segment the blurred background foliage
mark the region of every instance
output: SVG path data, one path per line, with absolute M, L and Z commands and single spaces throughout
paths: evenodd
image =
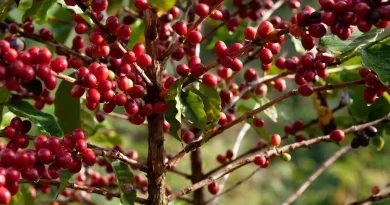
M 319 205 L 342 204 L 364 198 L 370 195 L 371 187 L 375 185 L 382 187 L 390 182 L 390 168 L 389 164 L 390 146 L 386 145 L 378 152 L 376 147 L 371 145 L 365 148 L 350 151 L 339 159 L 320 176 L 312 184 L 293 204 L 315 204 Z M 247 182 L 220 198 L 220 204 L 233 205 L 260 204 L 268 205 L 279 204 L 285 200 L 327 159 L 341 147 L 332 143 L 323 143 L 308 149 L 301 149 L 291 153 L 292 159 L 290 163 L 279 159 L 272 160 L 269 167 L 258 172 Z M 106 116 L 106 122 L 96 125 L 97 133 L 89 139 L 90 142 L 104 146 L 120 145 L 126 150 L 137 150 L 141 159 L 147 159 L 147 126 L 135 126 L 124 120 L 116 119 Z M 362 97 L 363 85 L 346 91 L 349 93 L 348 107 L 334 114 L 338 128 L 345 128 L 355 124 L 376 119 L 389 113 L 390 109 L 390 100 L 388 95 L 378 100 L 371 106 L 364 105 Z M 307 122 L 318 117 L 313 104 L 313 99 L 296 96 L 288 99 L 276 105 L 277 122 L 273 122 L 265 114 L 259 114 L 266 120 L 265 127 L 268 134 L 278 133 L 284 135 L 283 126 L 292 124 L 297 119 Z M 39 17 L 36 22 L 36 30 L 44 26 L 53 31 L 56 40 L 69 46 L 75 34 L 71 14 L 55 3 L 48 11 L 47 22 Z M 231 148 L 243 124 L 239 124 L 211 141 L 201 148 L 203 163 L 203 169 L 205 173 L 219 165 L 216 159 L 217 154 L 224 154 L 226 150 Z M 259 23 L 242 20 L 240 29 L 232 34 L 224 26 L 211 38 L 201 46 L 200 54 L 202 62 L 206 63 L 215 59 L 213 48 L 214 43 L 218 40 L 224 40 L 227 45 L 243 41 L 243 28 L 249 25 L 255 26 Z M 331 74 L 327 81 L 331 83 L 358 79 L 357 70 L 343 70 L 345 67 L 338 67 L 343 71 Z M 232 173 L 225 187 L 227 188 L 239 181 L 258 167 L 254 165 L 247 165 Z M 281 54 L 288 57 L 299 54 L 300 49 L 300 42 L 286 35 L 286 42 L 283 46 Z M 123 7 L 132 7 L 132 0 L 111 0 L 107 15 L 118 15 L 123 17 Z M 239 153 L 255 147 L 257 142 L 261 137 L 251 128 L 242 142 Z M 190 181 L 168 172 L 167 181 L 174 192 L 190 185 Z M 31 7 L 31 0 L 21 0 L 19 7 L 12 10 L 8 15 L 17 22 L 21 22 L 22 15 Z M 143 41 L 143 24 L 139 20 L 131 26 L 133 32 L 129 46 L 137 42 Z M 166 149 L 168 154 L 174 154 L 182 149 L 183 145 L 166 133 Z M 343 91 L 338 90 L 327 94 L 329 107 L 333 108 L 338 105 Z M 273 14 L 285 20 L 289 20 L 295 11 L 284 5 Z M 322 131 L 315 125 L 298 134 L 302 134 L 307 138 L 322 135 Z M 189 157 L 185 157 L 179 164 L 177 168 L 189 174 L 190 168 Z M 104 197 L 93 195 L 92 199 L 99 204 L 121 204 L 116 198 L 109 202 L 100 203 Z M 202 33 L 207 33 L 212 27 L 220 23 L 207 20 L 202 29 Z M 7 125 L 12 116 L 5 108 L 2 126 Z M 281 94 L 272 89 L 272 85 L 268 85 L 269 89 L 268 99 L 272 99 Z M 256 60 L 245 67 L 253 67 L 261 74 L 261 64 Z M 353 67 L 360 64 L 360 58 L 354 58 L 344 65 Z M 303 0 L 301 5 L 308 5 L 318 8 L 317 1 L 309 0 Z M 386 133 L 388 125 L 380 128 L 381 136 L 388 140 Z M 45 106 L 44 111 L 54 115 L 54 106 Z M 32 45 L 45 46 L 36 42 L 25 39 L 29 49 Z M 246 106 L 253 106 L 256 102 L 252 99 L 241 103 Z M 243 82 L 243 71 L 236 78 L 236 84 Z M 40 194 L 39 199 L 52 199 L 53 193 L 49 196 Z M 168 62 L 167 69 L 172 74 L 174 65 Z M 348 136 L 341 146 L 349 143 L 353 136 Z M 273 66 L 270 73 L 277 73 L 282 72 Z M 293 83 L 288 82 L 288 90 L 295 88 Z M 290 143 L 295 140 L 291 136 L 284 144 Z M 39 131 L 34 128 L 31 134 L 39 135 Z M 225 1 L 226 5 L 234 10 L 231 5 L 231 1 Z M 389 204 L 389 201 L 382 201 L 375 204 Z M 118 108 L 115 112 L 124 113 L 123 109 Z M 159 1 L 159 5 L 171 1 Z M 319 84 L 327 83 L 320 80 Z M 143 173 L 135 171 L 136 175 Z M 167 9 L 164 5 L 160 9 Z M 207 194 L 207 198 L 213 197 Z M 180 202 L 174 204 L 186 204 Z

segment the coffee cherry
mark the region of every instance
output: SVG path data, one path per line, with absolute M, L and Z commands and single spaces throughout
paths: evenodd
M 61 168 L 57 166 L 54 163 L 52 164 L 48 167 L 48 173 L 51 179 L 58 179 L 60 177 L 61 173 Z
M 305 34 L 307 35 L 303 35 L 301 39 L 302 46 L 306 49 L 304 50 L 310 50 L 314 48 L 315 44 L 315 40 L 311 35 Z
M 280 135 L 276 134 L 273 134 L 270 139 L 270 143 L 274 146 L 279 146 L 281 142 L 281 138 Z
M 21 172 L 22 178 L 32 182 L 34 182 L 38 180 L 39 180 L 39 174 L 37 169 L 32 167 L 28 167 L 24 168 Z
M 10 126 L 6 126 L 3 131 L 3 134 L 6 138 L 11 139 L 15 138 L 17 135 L 17 131 L 14 127 Z
M 327 27 L 323 24 L 319 23 L 317 24 L 313 24 L 309 26 L 309 34 L 314 37 L 316 38 L 320 38 L 324 36 L 327 32 Z
M 157 102 L 153 107 L 153 112 L 160 114 L 162 114 L 166 112 L 167 108 L 167 106 L 165 102 L 163 101 L 159 101 L 161 102 Z
M 351 142 L 351 146 L 353 149 L 357 149 L 360 145 L 360 141 L 359 141 L 358 137 L 357 137 L 353 138 L 353 140 Z
M 301 85 L 298 89 L 299 94 L 303 96 L 311 96 L 313 92 L 313 89 L 311 85 L 309 84 L 303 84 L 305 85 Z
M 96 162 L 96 156 L 92 149 L 88 149 L 83 152 L 82 151 L 83 162 L 88 165 L 91 166 L 93 166 Z
M 257 118 L 257 117 L 253 119 L 253 122 L 256 127 L 260 127 L 259 128 L 264 126 L 264 120 L 261 118 Z
M 175 25 L 174 23 L 172 27 L 178 35 L 183 36 L 187 34 L 187 26 L 183 21 L 179 21 L 175 23 Z
M 377 94 L 375 89 L 370 87 L 366 87 L 363 92 L 363 97 L 364 101 L 368 104 L 370 104 L 374 103 L 377 97 Z
M 286 89 L 286 81 L 284 79 L 280 78 L 276 79 L 274 82 L 274 84 L 275 82 L 274 87 L 277 91 L 282 92 Z
M 378 84 L 380 83 L 379 79 L 377 75 L 373 73 L 371 73 L 367 74 L 364 78 L 364 80 L 367 86 L 374 87 Z
M 332 131 L 330 134 L 330 139 L 334 142 L 342 142 L 340 141 L 344 140 L 344 138 L 345 136 L 343 131 L 341 130 L 337 130 L 339 129 Z
M 199 4 L 195 7 L 195 13 L 200 17 L 204 17 L 208 16 L 209 10 L 209 6 L 206 4 L 201 3 Z
M 375 137 L 377 133 L 377 129 L 375 127 L 371 126 L 368 127 L 364 129 L 364 133 L 368 135 L 370 137 Z
M 9 190 L 5 187 L 0 187 L 0 204 L 8 204 L 11 200 L 11 194 Z
M 152 64 L 152 60 L 150 56 L 147 54 L 142 54 L 138 56 L 136 62 L 137 62 L 137 66 L 138 65 L 141 67 L 147 67 L 151 65 Z
M 373 186 L 371 190 L 372 195 L 376 195 L 380 193 L 381 190 L 380 189 L 378 186 Z
M 176 68 L 176 72 L 179 73 L 177 74 L 183 77 L 188 76 L 190 71 L 190 70 L 187 65 L 183 64 L 179 64 Z
M 194 31 L 196 30 L 192 31 L 191 31 L 187 33 L 186 37 L 187 41 L 193 45 L 195 45 L 201 42 L 202 38 L 202 36 L 200 32 L 198 31 Z
M 66 151 L 61 151 L 56 154 L 54 163 L 58 166 L 64 168 L 68 168 L 72 166 L 72 157 L 70 153 Z
M 55 136 L 53 136 L 49 137 L 46 141 L 46 148 L 50 150 L 53 154 L 55 154 L 60 151 L 61 147 L 61 142 L 59 138 Z
M 212 195 L 216 195 L 219 191 L 219 187 L 217 183 L 216 182 L 212 182 L 212 183 L 208 185 L 208 190 Z
M 202 64 L 197 64 L 195 65 L 191 68 L 190 66 L 191 71 L 191 75 L 195 78 L 198 78 L 206 72 L 205 66 Z
M 246 28 L 245 28 L 244 32 L 244 36 L 246 40 L 253 40 L 256 36 L 256 29 L 254 27 L 250 27 L 250 26 Z
M 258 76 L 257 77 L 257 72 L 254 70 L 256 69 L 250 68 L 246 70 L 244 74 L 244 79 L 248 82 L 250 82 L 256 80 L 256 79 Z
M 137 9 L 144 10 L 148 9 L 149 5 L 148 0 L 134 0 L 134 5 Z
M 144 87 L 143 87 L 139 85 L 135 85 L 129 89 L 128 92 L 131 97 L 131 98 L 136 99 L 136 98 L 140 98 L 144 97 L 145 93 L 145 91 Z
M 211 87 L 215 87 L 218 83 L 217 77 L 213 74 L 205 74 L 202 79 L 203 84 L 205 84 L 207 86 Z
M 257 165 L 259 166 L 263 166 L 265 165 L 267 160 L 266 159 L 264 156 L 260 155 L 255 157 L 253 162 Z
M 259 26 L 257 29 L 257 35 L 261 38 L 268 36 L 274 29 L 274 28 L 271 22 L 267 21 L 263 21 Z
M 273 54 L 272 54 L 271 50 L 270 50 L 267 48 L 263 48 L 259 53 L 259 57 L 262 63 L 264 64 L 268 64 L 272 63 L 273 58 Z
M 185 131 L 181 136 L 182 139 L 184 143 L 188 144 L 192 142 L 195 138 L 195 136 L 193 132 L 191 131 Z

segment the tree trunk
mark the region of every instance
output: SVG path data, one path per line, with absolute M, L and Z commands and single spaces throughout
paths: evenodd
M 165 196 L 165 186 L 166 170 L 164 162 L 166 157 L 164 147 L 164 143 L 163 124 L 164 118 L 163 114 L 157 114 L 155 113 L 147 118 L 148 120 L 148 165 L 149 169 L 147 173 L 148 183 L 148 205 L 165 205 L 168 203 Z M 156 12 L 149 9 L 145 13 L 145 40 L 146 52 L 152 57 L 152 65 L 145 69 L 146 74 L 154 84 L 152 86 L 148 85 L 147 88 L 147 95 L 144 101 L 153 105 L 159 101 L 160 101 L 160 94 L 162 87 L 162 76 L 161 65 L 158 60 L 157 51 L 158 42 L 157 27 L 158 29 Z
M 191 153 L 191 164 L 192 174 L 191 179 L 193 184 L 202 180 L 203 179 L 202 166 L 202 161 L 201 152 L 200 148 L 199 148 L 192 152 Z M 196 205 L 203 205 L 204 203 L 204 195 L 203 188 L 200 188 L 194 192 L 193 200 L 193 204 Z

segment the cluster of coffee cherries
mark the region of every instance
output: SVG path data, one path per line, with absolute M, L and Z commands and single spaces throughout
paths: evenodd
M 353 31 L 353 26 L 357 26 L 358 29 L 363 32 L 367 32 L 371 29 L 373 25 L 379 28 L 385 28 L 390 20 L 390 7 L 386 5 L 381 5 L 381 1 L 370 0 L 364 1 L 350 0 L 352 1 L 342 0 L 338 1 L 332 0 L 318 0 L 321 7 L 321 11 L 316 11 L 311 7 L 305 7 L 296 15 L 294 15 L 291 21 L 293 25 L 291 26 L 290 31 L 291 34 L 296 37 L 301 37 L 302 46 L 307 50 L 311 50 L 315 44 L 315 38 L 321 38 L 328 32 L 329 28 L 331 33 L 337 36 L 342 40 L 348 39 L 351 35 Z
M 375 127 L 371 126 L 370 126 L 366 128 L 361 132 L 355 133 L 355 136 L 351 142 L 351 147 L 355 149 L 356 149 L 361 146 L 363 147 L 367 147 L 369 145 L 370 141 L 370 139 L 375 137 L 377 134 L 377 130 Z
M 219 154 L 217 155 L 216 159 L 219 163 L 224 164 L 227 162 L 232 160 L 234 156 L 234 154 L 232 150 L 230 149 L 227 150 L 225 155 Z
M 304 126 L 304 122 L 301 120 L 295 120 L 292 125 L 285 125 L 284 127 L 284 131 L 286 136 L 290 135 L 294 135 L 295 136 L 295 140 L 296 142 L 300 142 L 306 140 L 306 138 L 305 136 L 301 134 L 298 134 L 296 133 L 302 130 L 303 130 Z
M 363 78 L 367 87 L 364 89 L 363 96 L 364 101 L 368 104 L 370 104 L 374 103 L 377 98 L 382 96 L 384 93 L 388 91 L 388 87 L 381 82 L 378 76 L 375 72 L 375 71 L 367 69 L 368 68 L 363 68 L 359 70 L 359 75 Z
M 249 19 L 255 22 L 260 20 L 264 15 L 267 10 L 274 8 L 274 1 L 270 0 L 261 1 L 257 0 L 246 1 L 242 0 L 234 0 L 233 5 L 238 8 L 237 16 L 233 16 L 227 9 L 222 11 L 221 12 L 223 16 L 222 20 L 226 20 L 226 27 L 229 31 L 234 32 L 238 29 L 242 20 Z M 276 17 L 272 17 L 271 22 L 273 22 L 276 28 L 285 28 L 288 24 L 288 22 L 282 21 L 280 17 L 274 16 Z M 300 5 L 300 1 L 296 0 L 290 0 L 289 4 L 291 8 L 298 8 Z
M 40 179 L 57 179 L 60 177 L 62 170 L 66 169 L 72 173 L 76 173 L 80 172 L 83 163 L 89 166 L 93 166 L 96 162 L 96 156 L 93 150 L 87 148 L 86 137 L 85 133 L 80 129 L 75 129 L 71 135 L 65 135 L 62 140 L 55 136 L 48 137 L 41 135 L 31 139 L 25 134 L 31 129 L 31 122 L 16 117 L 11 120 L 10 125 L 6 126 L 2 132 L 3 136 L 10 140 L 7 144 L 6 148 L 2 149 L 0 153 L 0 174 L 3 178 L 0 185 L 8 190 L 8 192 L 4 191 L 0 193 L 8 193 L 10 196 L 16 194 L 19 188 L 18 181 L 21 178 L 32 182 L 36 182 Z M 34 140 L 34 149 L 26 149 L 29 144 L 29 140 Z M 1 201 L 1 203 L 9 203 L 10 197 L 5 201 Z

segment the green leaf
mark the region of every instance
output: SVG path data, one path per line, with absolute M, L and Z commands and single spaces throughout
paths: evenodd
M 214 128 L 218 123 L 220 117 L 221 103 L 221 102 L 218 91 L 213 87 L 208 87 L 201 83 L 195 82 L 194 85 L 194 89 L 192 89 L 192 92 L 196 93 L 202 99 L 204 107 L 204 110 L 207 116 L 206 127 L 207 130 Z
M 23 195 L 24 201 L 24 205 L 36 205 L 35 200 L 32 195 L 30 191 L 27 187 L 26 185 L 22 185 L 21 188 L 21 192 Z
M 32 3 L 31 7 L 27 9 L 25 13 L 23 15 L 22 19 L 25 19 L 27 17 L 32 17 L 36 15 L 39 11 L 44 2 L 34 1 L 32 1 Z
M 362 65 L 367 68 L 374 70 L 376 72 L 383 83 L 388 83 L 390 80 L 390 46 L 386 44 L 378 44 L 376 45 L 370 47 L 370 48 L 362 50 Z
M 259 136 L 268 140 L 270 139 L 270 138 L 267 132 L 264 127 L 258 128 L 260 127 L 255 126 L 253 122 L 253 119 L 247 119 L 246 122 L 251 125 L 251 126 Z M 239 115 L 242 115 L 247 112 L 252 110 L 252 109 L 247 107 L 244 105 L 239 105 L 237 109 L 237 113 L 238 111 Z
M 80 118 L 80 98 L 75 99 L 71 95 L 71 91 L 73 84 L 66 81 L 62 81 L 57 90 L 55 94 L 55 99 L 54 103 L 55 109 L 54 113 L 63 132 L 68 134 L 73 132 L 73 130 L 81 127 Z
M 48 12 L 51 7 L 55 4 L 56 0 L 45 0 L 41 6 L 37 14 L 38 18 L 39 16 L 39 21 L 36 22 L 39 24 L 43 24 L 47 22 L 48 18 Z
M 80 120 L 81 128 L 83 129 L 87 136 L 91 136 L 95 134 L 97 130 L 97 123 L 95 120 L 96 113 L 98 112 L 99 108 L 96 108 L 96 109 L 92 111 L 86 108 L 85 101 L 86 100 L 82 100 L 82 102 L 80 112 Z
M 157 9 L 162 11 L 166 11 L 173 7 L 176 3 L 176 0 L 149 0 L 149 3 L 156 7 Z
M 8 102 L 9 97 L 10 93 L 8 89 L 3 86 L 4 87 L 0 87 L 0 123 L 2 122 L 3 114 L 2 116 L 4 105 L 4 103 Z
M 372 41 L 376 40 L 377 36 L 385 30 L 376 28 L 371 30 L 368 32 L 364 33 L 360 32 L 356 27 L 350 38 L 346 40 L 342 40 L 337 37 L 338 36 L 333 35 L 329 35 L 324 37 L 320 39 L 320 45 L 325 48 L 326 48 L 333 53 L 338 56 L 346 56 L 350 55 L 354 53 L 360 48 L 361 48 L 368 43 L 372 42 Z
M 165 114 L 166 121 L 167 120 L 170 124 L 170 132 L 177 140 L 181 141 L 181 139 L 178 133 L 178 132 L 181 128 L 181 116 L 182 104 L 180 96 L 181 96 L 181 88 L 183 83 L 186 78 L 181 78 L 177 80 L 169 87 L 165 97 L 165 101 L 167 105 L 167 110 Z
M 381 151 L 385 144 L 385 141 L 383 137 L 377 136 L 373 138 L 372 141 L 374 143 L 372 143 L 377 149 L 377 151 Z
M 112 146 L 116 145 L 121 144 L 123 143 L 122 139 L 115 131 L 111 130 L 107 132 L 106 133 L 98 131 L 92 136 L 88 139 L 92 142 L 94 142 L 107 146 Z
M 68 6 L 65 2 L 64 0 L 57 0 L 57 4 L 58 2 L 64 9 L 68 9 L 73 11 L 75 14 L 79 14 L 91 27 L 92 25 L 93 27 L 94 23 L 90 17 L 82 11 L 82 9 L 76 5 L 74 6 Z
M 70 173 L 68 169 L 65 169 L 61 171 L 60 180 L 60 184 L 58 188 L 57 193 L 55 198 L 57 198 L 59 193 L 64 190 L 65 190 L 66 186 L 68 185 L 69 181 L 73 175 L 74 174 Z
M 21 102 L 17 102 L 7 103 L 6 105 L 10 111 L 17 115 L 18 116 L 27 118 L 31 121 L 45 134 L 49 136 L 59 136 L 57 137 L 63 136 L 63 133 L 60 127 L 55 118 L 51 115 L 40 111 L 35 108 L 29 103 L 25 101 L 19 101 Z
M 9 1 L 4 1 L 0 6 L 0 21 L 2 21 L 6 19 L 8 14 L 8 10 L 11 6 L 14 1 L 12 0 L 7 0 Z
M 206 126 L 206 119 L 207 117 L 205 112 L 204 109 L 203 101 L 202 100 L 198 95 L 191 91 L 186 91 L 181 93 L 182 109 L 183 116 L 191 123 L 197 128 L 202 129 L 200 130 L 205 130 Z
M 120 196 L 121 203 L 125 205 L 134 205 L 136 196 L 136 190 L 134 177 L 132 173 L 127 165 L 121 161 L 117 160 L 111 162 L 115 175 L 118 186 L 119 186 Z
M 272 121 L 276 123 L 277 122 L 278 116 L 277 110 L 275 106 L 272 106 L 263 111 L 266 116 L 270 118 Z M 250 93 L 251 96 L 256 102 L 260 104 L 260 106 L 265 104 L 271 101 L 268 98 L 264 97 L 260 97 L 252 93 Z

